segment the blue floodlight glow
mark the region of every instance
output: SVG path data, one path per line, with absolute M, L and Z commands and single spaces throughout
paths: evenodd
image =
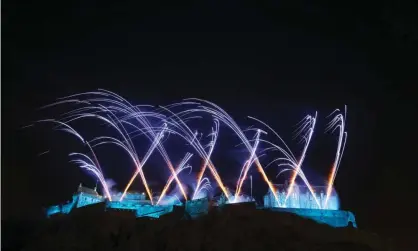
M 264 206 L 268 208 L 285 208 L 308 209 L 339 210 L 339 201 L 337 193 L 334 191 L 330 196 L 326 204 L 326 187 L 313 187 L 314 191 L 313 193 L 310 193 L 306 186 L 295 185 L 292 192 L 286 200 L 286 193 L 287 189 L 282 186 L 278 185 L 276 187 L 276 195 L 279 199 L 278 198 L 278 202 L 274 199 L 274 195 L 270 192 L 264 196 Z M 318 203 L 314 200 L 316 196 Z
M 69 214 L 73 210 L 104 202 L 105 204 L 103 210 L 114 210 L 129 211 L 134 213 L 135 217 L 145 217 L 158 218 L 163 215 L 170 214 L 173 210 L 174 204 L 162 205 L 151 205 L 150 201 L 146 200 L 138 194 L 127 194 L 126 198 L 130 198 L 132 200 L 118 201 L 112 201 L 106 200 L 99 195 L 91 194 L 80 192 L 80 187 L 78 193 L 73 196 L 73 200 L 67 204 L 51 206 L 46 210 L 47 217 L 59 214 Z M 303 207 L 293 208 L 284 208 L 269 204 L 268 198 L 272 196 L 268 194 L 264 197 L 265 201 L 265 206 L 258 209 L 268 209 L 277 212 L 292 213 L 313 220 L 317 222 L 335 227 L 347 227 L 350 223 L 353 227 L 357 227 L 354 215 L 348 211 L 321 209 L 315 208 L 316 203 L 311 203 L 312 208 Z M 184 205 L 186 213 L 194 218 L 207 214 L 209 210 L 209 201 L 206 197 L 201 199 L 188 201 Z M 229 203 L 221 198 L 217 203 L 218 207 Z M 183 204 L 175 203 L 180 206 Z M 244 198 L 242 201 L 246 202 Z M 288 202 L 291 204 L 295 202 Z

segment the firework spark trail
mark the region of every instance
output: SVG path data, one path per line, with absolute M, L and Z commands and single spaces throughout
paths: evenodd
M 281 157 L 282 158 L 277 158 L 273 160 L 268 164 L 266 165 L 266 169 L 267 168 L 271 165 L 279 161 L 283 161 L 286 163 L 281 163 L 276 165 L 279 167 L 284 166 L 289 166 L 290 168 L 291 169 L 286 169 L 286 171 L 293 171 L 298 175 L 301 177 L 305 184 L 309 189 L 317 204 L 320 206 L 319 202 L 317 199 L 312 187 L 301 169 L 296 167 L 298 167 L 298 166 L 297 162 L 291 154 L 291 152 L 289 153 L 284 149 L 277 145 L 276 145 L 269 141 L 263 140 L 259 140 L 270 145 L 272 145 L 273 146 L 266 149 L 269 150 L 277 150 L 285 155 L 285 158 Z M 282 172 L 281 172 L 275 177 L 279 176 Z M 279 206 L 285 206 L 280 204 L 279 204 Z
M 70 153 L 69 156 L 76 156 L 84 158 L 88 160 L 88 162 L 80 158 L 80 159 L 71 160 L 70 162 L 77 164 L 80 168 L 85 169 L 90 172 L 94 174 L 99 180 L 106 194 L 107 198 L 111 201 L 111 198 L 109 190 L 102 172 L 101 171 L 99 167 L 95 165 L 94 161 L 90 159 L 87 155 L 80 153 Z
M 208 104 L 214 107 L 215 109 L 206 106 L 200 105 L 198 109 L 190 109 L 189 112 L 206 112 L 210 114 L 230 127 L 241 140 L 247 148 L 249 152 L 253 151 L 252 147 L 248 140 L 240 128 L 232 118 L 221 108 L 215 104 L 211 102 L 205 100 L 199 99 L 193 98 L 195 99 L 185 99 L 188 100 L 195 100 L 203 102 Z M 275 200 L 279 203 L 279 201 L 275 189 L 273 185 L 268 178 L 264 171 L 264 170 L 259 161 L 256 157 L 256 165 L 264 180 L 268 185 L 269 189 L 273 192 Z M 227 197 L 229 200 L 228 196 Z
M 97 165 L 98 169 L 100 172 L 103 179 L 104 181 L 104 179 L 100 165 L 97 157 L 93 149 L 90 144 L 87 141 L 85 142 L 92 154 L 94 158 L 95 162 Z M 109 201 L 112 201 L 111 195 L 108 187 L 106 183 L 105 182 L 103 183 L 102 181 L 102 184 L 105 184 L 104 189 L 106 194 L 109 199 Z
M 86 141 L 84 139 L 80 134 L 69 125 L 68 124 L 57 120 L 51 119 L 46 119 L 42 120 L 39 120 L 35 122 L 41 123 L 46 122 L 55 123 L 59 125 L 60 126 L 65 127 L 63 128 L 58 127 L 56 130 L 59 130 L 67 132 L 75 136 L 76 136 L 84 145 Z
M 183 170 L 189 167 L 185 166 L 186 164 L 193 155 L 193 154 L 188 153 L 187 152 L 185 156 L 179 165 L 176 171 L 175 177 L 176 176 Z M 157 202 L 157 206 L 164 197 L 169 187 L 174 179 L 174 175 L 171 175 L 166 184 Z
M 135 157 L 135 153 L 132 152 L 124 143 L 119 140 L 115 138 L 103 136 L 95 138 L 91 141 L 94 142 L 101 140 L 103 140 L 99 142 L 94 144 L 93 147 L 96 147 L 100 145 L 107 144 L 113 144 L 120 147 L 126 151 L 134 163 L 136 168 L 136 175 L 139 173 L 141 176 L 141 178 L 145 187 L 147 191 L 148 197 L 151 194 L 146 182 L 145 179 L 142 169 L 143 164 L 145 164 L 146 160 L 146 158 L 144 163 L 137 162 L 137 160 Z M 153 148 L 151 147 L 149 152 L 149 156 L 152 152 Z M 152 200 L 151 198 L 151 202 L 152 204 Z M 131 180 L 130 183 L 132 182 Z
M 292 165 L 291 168 L 287 168 L 282 170 L 278 173 L 276 177 L 277 177 L 282 173 L 286 172 L 287 171 L 291 171 L 296 172 L 303 181 L 311 194 L 319 208 L 322 209 L 321 205 L 316 196 L 315 192 L 309 182 L 305 175 L 302 171 L 301 169 L 297 169 L 297 166 Z M 280 164 L 278 165 L 279 167 L 282 165 L 289 165 L 287 164 Z M 286 201 L 285 203 L 281 206 L 285 206 Z
M 269 141 L 260 139 L 260 141 L 264 142 L 271 146 L 265 149 L 265 151 L 272 150 L 276 150 L 283 154 L 286 158 L 277 158 L 270 162 L 266 167 L 266 168 L 272 164 L 278 161 L 284 161 L 287 163 L 278 164 L 278 166 L 290 166 L 292 170 L 296 172 L 302 179 L 308 188 L 316 202 L 320 208 L 320 204 L 314 192 L 312 187 L 309 183 L 301 168 L 297 168 L 298 164 L 296 159 L 294 155 L 283 139 L 279 136 L 277 132 L 273 130 L 270 126 L 260 120 L 253 117 L 248 117 L 260 123 L 270 130 L 279 140 L 282 144 L 283 143 L 286 149 L 283 148 Z M 300 129 L 299 134 L 308 126 L 303 124 L 298 128 Z M 280 205 L 279 201 L 277 201 L 279 206 L 283 206 L 285 205 Z M 311 122 L 311 119 L 307 120 Z M 309 139 L 306 136 L 305 139 Z M 310 116 L 305 117 L 309 118 Z
M 193 200 L 199 193 L 199 187 L 201 183 L 202 178 L 206 169 L 208 165 L 209 159 L 210 159 L 217 140 L 218 135 L 219 131 L 219 123 L 216 119 L 215 122 L 215 129 L 212 128 L 212 138 L 211 142 L 209 146 L 210 148 L 204 163 L 201 170 L 198 175 L 197 184 L 195 191 L 192 198 Z
M 161 112 L 146 112 L 141 110 L 139 106 L 133 106 L 127 100 L 116 94 L 105 90 L 94 91 L 73 95 L 59 99 L 56 103 L 46 106 L 47 107 L 70 103 L 86 105 L 87 107 L 78 108 L 64 114 L 66 118 L 59 123 L 66 123 L 84 118 L 95 118 L 116 129 L 123 139 L 122 141 L 112 137 L 98 137 L 97 140 L 103 140 L 94 146 L 106 143 L 112 143 L 121 147 L 129 153 L 136 166 L 137 170 L 124 191 L 124 195 L 139 173 L 149 196 L 152 200 L 145 176 L 142 171 L 145 163 L 156 147 L 164 159 L 172 174 L 164 190 L 167 190 L 173 180 L 176 181 L 186 200 L 187 198 L 182 185 L 178 177 L 178 169 L 174 168 L 163 145 L 160 135 L 164 132 L 182 137 L 196 150 L 204 162 L 197 178 L 197 185 L 192 198 L 193 199 L 201 192 L 201 186 L 206 186 L 204 175 L 206 168 L 210 170 L 216 181 L 229 201 L 229 194 L 210 158 L 214 149 L 217 140 L 219 128 L 219 121 L 231 128 L 248 150 L 251 158 L 244 164 L 237 182 L 237 187 L 234 198 L 239 197 L 243 183 L 251 165 L 255 162 L 258 170 L 274 195 L 276 201 L 279 202 L 275 189 L 269 180 L 262 166 L 256 153 L 259 143 L 270 143 L 271 146 L 263 151 L 272 151 L 277 150 L 284 154 L 286 158 L 278 158 L 272 162 L 285 161 L 277 166 L 288 166 L 292 168 L 283 170 L 292 172 L 291 182 L 287 192 L 286 201 L 292 191 L 296 177 L 300 176 L 307 186 L 319 205 L 314 192 L 302 170 L 302 166 L 313 135 L 317 114 L 313 117 L 309 116 L 299 127 L 296 137 L 303 133 L 302 140 L 305 144 L 299 160 L 295 158 L 292 152 L 276 132 L 269 127 L 284 144 L 287 150 L 259 138 L 250 141 L 232 118 L 222 108 L 211 102 L 199 99 L 188 99 L 182 102 L 160 108 L 170 113 L 168 117 Z M 345 131 L 345 116 L 339 114 L 331 121 L 328 129 L 340 129 L 337 151 L 336 155 L 328 182 L 327 195 L 325 205 L 326 207 L 345 147 L 347 135 Z M 202 118 L 201 116 L 187 116 L 197 112 L 210 114 L 215 121 L 215 131 L 212 127 L 212 141 L 208 144 L 209 150 L 202 146 L 200 141 L 203 134 L 192 131 L 186 123 L 191 119 Z M 133 137 L 145 135 L 152 143 L 151 147 L 141 163 L 133 143 Z M 78 137 L 88 146 L 92 153 L 96 163 L 92 162 L 101 171 L 100 166 L 92 148 L 82 137 L 71 128 L 61 125 L 60 130 L 67 131 Z M 169 128 L 163 131 L 158 127 L 152 127 L 149 118 L 155 119 L 160 122 L 167 124 Z M 196 105 L 196 108 L 183 110 L 176 114 L 169 109 L 186 105 Z M 123 125 L 137 129 L 133 132 L 128 132 Z M 82 96 L 87 96 L 86 100 L 78 100 Z M 135 132 L 139 133 L 131 137 Z M 168 137 L 164 137 L 166 142 Z M 160 199 L 164 197 L 164 192 Z M 140 123 L 131 123 L 135 121 Z
M 345 130 L 345 120 L 347 111 L 347 107 L 345 105 L 345 114 L 338 113 L 332 120 L 329 124 L 326 130 L 326 131 L 330 130 L 334 131 L 339 128 L 339 133 L 337 149 L 336 154 L 331 173 L 329 177 L 327 188 L 325 204 L 324 206 L 326 209 L 328 202 L 329 198 L 331 194 L 336 175 L 338 171 L 339 167 L 343 154 L 347 138 L 347 133 Z M 338 109 L 331 113 L 328 117 L 335 113 L 340 111 Z
M 187 196 L 181 183 L 177 176 L 171 161 L 169 158 L 167 153 L 165 149 L 159 141 L 157 144 L 157 146 L 159 151 L 162 156 L 167 164 L 171 172 L 172 169 L 174 172 L 172 174 L 178 185 L 185 199 L 186 200 L 187 200 Z M 148 128 L 150 132 L 154 132 L 151 127 L 148 127 Z M 133 126 L 138 129 L 140 129 L 139 128 L 132 124 L 131 125 Z M 171 130 L 167 130 L 170 132 L 171 132 Z
M 227 198 L 229 198 L 229 194 L 220 177 L 217 171 L 209 157 L 206 153 L 203 146 L 196 140 L 197 132 L 193 133 L 189 127 L 183 121 L 178 114 L 176 114 L 167 108 L 165 107 L 160 107 L 165 111 L 169 112 L 171 115 L 170 120 L 166 122 L 169 123 L 176 129 L 180 130 L 180 132 L 174 131 L 173 132 L 185 139 L 198 153 L 208 164 L 209 169 L 214 177 L 220 188 Z
M 101 90 L 106 93 L 105 94 L 105 95 L 109 95 L 116 98 L 122 102 L 113 102 L 115 101 L 113 100 L 109 100 L 114 103 L 115 103 L 121 107 L 125 108 L 130 113 L 134 112 L 136 116 L 133 117 L 140 123 L 140 124 L 146 128 L 152 128 L 152 127 L 146 117 L 147 114 L 143 114 L 138 108 L 137 106 L 134 106 L 130 104 L 127 100 L 116 94 L 105 90 Z M 187 197 L 183 187 L 180 181 L 177 177 L 176 173 L 172 164 L 171 160 L 170 160 L 166 151 L 162 144 L 158 144 L 157 146 L 159 151 L 163 157 L 168 166 L 178 185 L 185 199 L 187 200 Z M 150 140 L 155 139 L 156 135 L 156 133 L 152 130 L 150 130 Z M 123 104 L 124 101 L 128 105 Z M 152 115 L 155 116 L 155 114 Z
M 134 180 L 141 171 L 148 159 L 154 151 L 157 146 L 162 138 L 164 137 L 164 133 L 165 129 L 164 129 L 160 132 L 159 136 L 157 136 L 155 140 L 147 152 L 142 161 L 141 164 L 140 169 L 139 167 L 125 188 L 123 193 L 120 199 L 121 202 L 125 196 L 127 192 Z M 150 198 L 151 203 L 153 203 L 152 198 Z M 167 126 L 163 127 L 166 128 L 166 127 Z
M 238 189 L 238 185 L 243 176 L 243 175 L 246 171 L 247 170 L 247 166 L 249 165 L 251 166 L 255 160 L 254 156 L 256 151 L 256 146 L 257 148 L 260 141 L 260 137 L 259 137 L 261 132 L 258 128 L 257 130 L 254 139 L 250 141 L 254 141 L 254 145 L 253 150 L 251 153 L 250 151 L 250 156 L 248 160 L 246 161 L 241 169 L 241 171 L 239 177 L 237 181 L 237 191 Z M 244 143 L 241 143 L 236 146 L 239 146 Z M 245 177 L 246 175 L 246 174 L 244 175 Z M 253 153 L 254 152 L 254 155 Z
M 138 109 L 138 106 L 134 106 L 130 104 L 127 100 L 116 94 L 112 92 L 104 90 L 98 89 L 100 91 L 77 94 L 65 97 L 60 99 L 72 98 L 75 97 L 93 95 L 103 96 L 107 98 L 91 98 L 83 102 L 90 104 L 96 102 L 102 102 L 112 104 L 111 108 L 112 110 L 126 114 L 130 115 L 134 114 L 133 118 L 135 118 L 143 127 L 148 128 L 152 128 L 146 117 L 150 114 L 144 113 Z M 157 145 L 159 151 L 163 157 L 167 164 L 171 172 L 175 175 L 175 171 L 173 166 L 164 148 L 161 144 Z M 158 135 L 153 131 L 153 130 L 149 130 L 149 134 L 144 134 L 149 138 L 152 143 Z M 186 200 L 188 200 L 184 190 L 182 185 L 176 176 L 175 179 L 179 186 Z M 141 172 L 140 172 L 144 185 L 146 184 L 146 180 Z M 155 117 L 158 117 L 159 115 L 154 113 L 150 113 Z M 111 110 L 99 105 L 103 111 L 103 109 Z M 131 151 L 135 151 L 134 147 L 132 147 Z M 75 100 L 79 103 L 81 101 Z M 126 123 L 128 121 L 121 121 Z M 58 102 L 64 102 L 63 100 Z M 100 108 L 96 107 L 96 109 L 100 109 Z M 137 158 L 137 164 L 139 161 Z M 132 126 L 134 124 L 129 124 Z M 134 127 L 138 129 L 135 125 Z
M 250 167 L 256 155 L 256 151 L 259 143 L 260 142 L 259 139 L 261 132 L 262 131 L 258 130 L 256 136 L 255 142 L 250 157 L 246 162 L 243 167 L 239 178 L 237 184 L 236 192 L 235 193 L 234 201 L 235 203 L 237 199 L 240 194 L 242 185 L 243 185 L 244 180 L 245 180 Z
M 293 190 L 293 187 L 295 183 L 296 178 L 298 175 L 300 169 L 306 156 L 307 150 L 308 149 L 313 135 L 316 122 L 317 114 L 316 112 L 314 117 L 308 116 L 307 115 L 307 119 L 306 123 L 302 124 L 302 126 L 298 134 L 302 133 L 303 130 L 309 126 L 309 127 L 306 138 L 305 139 L 305 145 L 302 154 L 298 163 L 297 164 L 296 169 L 293 173 L 291 178 L 290 183 L 285 200 L 285 204 L 286 203 L 288 198 Z
M 160 151 L 168 164 L 169 164 L 169 168 L 171 164 L 169 160 L 167 162 L 168 157 L 164 149 L 161 150 L 163 151 Z M 109 94 L 106 96 L 111 96 L 115 95 L 118 99 L 126 102 L 129 103 L 121 97 L 116 95 L 116 94 L 111 93 L 113 94 Z M 124 105 L 116 101 L 112 100 L 108 101 L 111 102 L 120 106 Z M 95 99 L 96 100 L 91 99 L 89 100 L 90 102 L 95 101 L 107 101 L 107 99 L 99 99 L 101 100 Z M 187 199 L 181 185 L 180 183 L 180 189 L 182 190 L 185 197 L 185 199 Z M 142 118 L 143 116 L 141 112 L 140 112 L 136 112 L 136 114 L 141 116 Z M 220 178 L 215 171 L 215 178 L 217 175 L 217 180 L 220 180 Z M 100 94 L 100 92 L 95 92 L 95 94 Z M 156 116 L 156 114 L 152 114 L 152 116 Z M 124 107 L 127 109 L 129 109 L 129 107 Z M 213 165 L 211 166 L 213 167 L 212 170 L 214 169 Z M 144 124 L 143 120 L 142 123 L 143 124 Z M 223 187 L 223 185 L 220 186 Z M 147 126 L 146 124 L 145 126 Z
M 38 158 L 39 157 L 46 154 L 50 152 L 50 150 L 46 150 L 48 151 L 45 151 L 41 153 L 38 154 Z
M 197 185 L 195 191 L 196 196 L 193 197 L 193 200 L 198 199 L 201 197 L 199 196 L 202 192 L 204 190 L 210 191 L 212 188 L 211 184 L 208 178 L 205 177 L 200 180 L 200 181 Z
M 40 120 L 36 122 L 46 122 L 55 123 L 65 128 L 57 128 L 57 130 L 59 130 L 67 132 L 77 137 L 82 143 L 88 147 L 92 154 L 96 162 L 94 166 L 95 166 L 97 170 L 101 177 L 104 177 L 103 173 L 99 163 L 97 157 L 89 143 L 74 129 L 68 124 L 61 121 L 50 119 L 46 119 L 44 120 Z M 104 182 L 101 182 L 104 191 L 105 191 L 106 195 L 109 199 L 111 202 L 111 198 L 109 190 L 107 184 Z M 92 162 L 90 163 L 95 163 L 87 156 L 84 157 L 86 157 Z M 102 180 L 104 181 L 104 178 Z
M 121 121 L 119 121 L 113 113 L 110 114 L 114 116 L 114 118 L 110 117 L 106 118 L 98 114 L 84 113 L 81 114 L 77 114 L 70 119 L 65 122 L 67 123 L 85 118 L 95 118 L 100 120 L 111 126 L 113 128 L 123 137 L 123 141 L 114 140 L 114 142 L 118 142 L 120 146 L 128 152 L 134 162 L 136 167 L 139 172 L 140 176 L 145 188 L 147 193 L 150 198 L 152 197 L 151 192 L 148 186 L 147 181 L 143 172 L 141 163 L 139 159 L 132 141 L 127 134 L 126 130 L 123 126 Z M 101 106 L 102 110 L 109 113 L 109 110 Z M 151 203 L 153 202 L 151 198 Z
M 155 137 L 154 136 L 154 141 L 151 147 L 144 158 L 144 160 L 142 163 L 140 162 L 135 148 L 133 144 L 132 140 L 123 125 L 123 121 L 120 121 L 116 115 L 108 109 L 100 105 L 105 111 L 109 112 L 120 125 L 120 128 L 122 128 L 127 136 L 125 140 L 130 147 L 131 150 L 134 154 L 136 160 L 137 172 L 133 175 L 136 177 L 138 173 L 139 173 L 143 183 L 145 187 L 149 197 L 152 205 L 153 205 L 153 200 L 151 192 L 147 184 L 147 182 L 144 174 L 142 169 L 145 163 L 154 150 L 156 145 L 157 146 L 158 146 L 162 137 L 163 137 L 164 131 L 165 127 L 166 129 L 166 124 L 164 124 L 164 127 L 159 136 Z M 123 194 L 120 199 L 121 202 L 125 196 L 127 191 L 133 182 L 133 180 L 136 178 L 132 178 L 126 187 Z

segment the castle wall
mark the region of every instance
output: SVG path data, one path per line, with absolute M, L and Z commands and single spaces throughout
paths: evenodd
M 286 201 L 286 193 L 283 191 L 279 191 L 276 193 L 279 203 L 277 202 L 274 195 L 270 192 L 263 197 L 264 203 L 264 207 L 269 208 L 292 208 L 315 209 L 325 208 L 325 196 L 323 193 L 315 194 L 315 198 L 309 191 L 303 193 L 296 191 L 289 195 L 288 199 Z M 332 194 L 329 199 L 327 204 L 326 209 L 331 210 L 339 210 L 338 198 L 336 194 Z
M 146 216 L 148 217 L 159 218 L 161 215 L 169 213 L 172 211 L 173 207 L 172 205 L 167 206 L 157 205 L 159 206 L 153 205 L 151 205 L 149 201 L 144 201 L 144 203 L 127 201 L 128 202 L 122 201 L 123 202 L 117 201 L 107 201 L 106 206 L 107 208 L 125 210 L 130 210 L 135 211 L 136 216 L 138 217 L 142 217 Z
M 146 197 L 145 194 L 139 193 L 126 193 L 124 197 L 123 196 L 123 201 L 145 201 Z M 120 201 L 120 197 L 121 199 L 123 195 L 123 193 L 112 194 L 112 199 L 115 201 Z
M 47 208 L 46 213 L 47 217 L 49 217 L 55 214 L 57 214 L 61 213 L 61 207 L 58 205 L 53 205 L 55 206 L 51 206 Z
M 173 211 L 173 206 L 162 206 L 144 205 L 140 207 L 139 207 L 136 212 L 136 217 L 145 217 L 143 216 L 149 217 L 158 218 L 162 215 L 167 214 Z
M 76 206 L 77 208 L 82 207 L 89 205 L 98 203 L 103 201 L 103 198 L 95 195 L 92 195 L 84 193 L 79 193 L 78 195 L 77 202 Z M 73 199 L 74 201 L 74 196 Z
M 90 205 L 99 203 L 104 201 L 103 197 L 84 193 L 79 193 L 72 196 L 72 201 L 68 203 L 61 205 L 55 205 L 48 208 L 46 213 L 48 217 L 52 215 L 61 213 L 64 214 L 69 214 L 74 208 L 78 208 Z
M 353 213 L 348 211 L 338 210 L 331 210 L 309 209 L 283 208 L 270 208 L 270 210 L 277 212 L 283 212 L 292 213 L 300 216 L 306 218 L 311 219 L 319 223 L 323 223 L 335 227 L 347 227 L 351 223 L 353 227 L 357 227 L 355 218 Z
M 69 214 L 74 207 L 77 201 L 77 195 L 73 195 L 73 197 L 72 201 L 66 204 L 62 205 L 61 210 L 61 212 L 65 214 Z
M 185 207 L 186 212 L 193 218 L 195 218 L 202 215 L 207 214 L 209 209 L 209 201 L 207 198 L 203 198 L 198 200 L 187 201 Z
M 303 191 L 297 185 L 286 201 L 286 189 L 278 189 L 277 195 L 279 203 L 276 200 L 273 194 L 269 193 L 264 196 L 264 207 L 273 211 L 293 213 L 306 218 L 335 227 L 347 227 L 351 222 L 354 227 L 356 227 L 355 217 L 351 212 L 338 210 L 338 198 L 336 194 L 332 194 L 329 200 L 327 209 L 319 209 L 318 203 L 322 208 L 325 203 L 325 196 L 323 192 L 315 195 L 318 201 L 317 203 L 313 195 L 308 191 Z M 158 218 L 173 211 L 173 205 L 151 205 L 151 201 L 145 200 L 145 195 L 137 193 L 130 194 L 128 193 L 123 201 L 115 200 L 111 201 L 107 201 L 101 196 L 88 191 L 87 192 L 80 187 L 79 192 L 72 197 L 72 201 L 63 205 L 55 205 L 48 208 L 46 213 L 48 217 L 52 215 L 61 213 L 66 214 L 70 213 L 75 208 L 83 208 L 87 206 L 105 202 L 105 208 L 114 210 L 131 211 L 137 217 L 149 217 Z M 198 200 L 186 201 L 184 210 L 193 218 L 209 213 L 209 202 L 208 198 L 203 198 Z M 228 202 L 222 196 L 218 202 L 218 206 L 221 206 Z M 238 203 L 240 207 L 244 203 Z

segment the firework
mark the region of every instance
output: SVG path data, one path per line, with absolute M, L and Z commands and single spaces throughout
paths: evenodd
M 56 106 L 76 105 L 76 108 L 66 112 L 58 118 L 37 121 L 57 124 L 54 129 L 67 132 L 78 138 L 87 149 L 89 154 L 79 153 L 71 153 L 72 162 L 95 176 L 100 183 L 105 197 L 111 201 L 112 197 L 96 153 L 99 146 L 112 145 L 119 147 L 127 154 L 135 166 L 135 170 L 118 201 L 123 201 L 133 182 L 139 177 L 152 204 L 154 204 L 153 197 L 145 174 L 147 162 L 153 154 L 158 154 L 165 162 L 170 174 L 155 204 L 160 206 L 174 181 L 184 200 L 188 199 L 179 174 L 189 168 L 189 175 L 195 177 L 191 199 L 196 200 L 209 193 L 213 189 L 210 177 L 205 177 L 206 170 L 208 169 L 216 185 L 220 188 L 228 203 L 236 203 L 244 199 L 242 190 L 251 166 L 255 166 L 280 207 L 284 207 L 288 198 L 293 192 L 298 176 L 303 181 L 319 208 L 326 208 L 343 154 L 347 136 L 345 129 L 345 116 L 337 110 L 329 116 L 336 114 L 329 124 L 326 130 L 339 131 L 339 135 L 336 154 L 328 181 L 325 202 L 323 206 L 319 201 L 311 185 L 302 168 L 314 135 L 317 118 L 317 113 L 305 117 L 298 125 L 295 136 L 300 138 L 304 146 L 298 159 L 279 134 L 264 122 L 253 117 L 248 117 L 259 127 L 253 126 L 244 131 L 227 112 L 212 102 L 200 99 L 186 99 L 181 102 L 165 106 L 156 107 L 149 105 L 133 105 L 121 96 L 105 90 L 77 94 L 58 99 L 55 103 L 42 107 L 50 109 Z M 233 133 L 239 141 L 239 145 L 243 145 L 248 153 L 248 157 L 244 162 L 237 178 L 234 193 L 230 194 L 212 160 L 221 133 L 220 126 L 225 126 L 228 130 L 222 129 L 222 133 Z M 88 141 L 77 132 L 72 124 L 79 120 L 91 119 L 98 121 L 100 126 L 107 127 L 117 133 L 117 136 L 97 135 Z M 267 176 L 265 169 L 272 165 L 279 167 L 279 175 L 285 172 L 291 172 L 290 181 L 283 203 L 279 203 L 279 199 L 271 178 Z M 170 143 L 170 136 L 182 139 L 184 144 L 177 143 L 179 148 L 188 145 L 192 148 L 192 152 L 187 152 L 175 169 L 165 145 Z M 204 143 L 206 133 L 200 131 L 192 126 L 194 121 L 207 119 L 209 117 L 213 125 L 208 135 L 210 139 L 209 143 Z M 192 158 L 200 158 L 202 164 L 197 174 L 193 174 L 191 165 L 187 164 Z M 150 141 L 150 145 L 141 161 L 136 146 Z M 270 162 L 262 164 L 266 159 Z M 198 154 L 194 157 L 193 150 Z
M 330 175 L 329 176 L 327 187 L 325 206 L 326 207 L 331 194 L 336 175 L 338 171 L 339 167 L 344 151 L 347 138 L 347 133 L 345 130 L 345 120 L 347 111 L 347 107 L 345 105 L 345 112 L 343 116 L 338 109 L 329 115 L 330 116 L 337 113 L 328 125 L 326 131 L 332 131 L 338 130 L 339 135 L 338 140 L 337 148 L 335 158 Z

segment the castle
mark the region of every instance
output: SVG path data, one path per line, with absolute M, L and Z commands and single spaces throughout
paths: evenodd
M 64 214 L 69 214 L 74 208 L 78 208 L 93 204 L 99 203 L 104 201 L 104 198 L 97 193 L 97 189 L 92 189 L 84 187 L 80 184 L 80 185 L 77 190 L 77 193 L 72 196 L 72 201 L 65 203 L 67 204 L 59 205 L 55 205 L 48 208 L 46 212 L 47 216 L 51 216 L 52 215 L 61 213 Z
M 127 193 L 122 201 L 120 201 L 121 193 L 114 195 L 113 200 L 111 201 L 98 194 L 96 189 L 91 189 L 84 187 L 80 184 L 78 188 L 77 193 L 72 196 L 72 201 L 62 205 L 57 205 L 49 207 L 46 212 L 47 217 L 59 214 L 68 214 L 77 209 L 100 203 L 104 203 L 104 210 L 109 211 L 130 211 L 137 217 L 145 217 L 158 218 L 163 215 L 173 212 L 174 207 L 179 206 L 184 207 L 185 211 L 192 219 L 207 213 L 211 208 L 212 204 L 219 209 L 228 202 L 221 199 L 216 202 L 211 201 L 207 198 L 195 200 L 186 201 L 184 205 L 180 201 L 176 204 L 160 205 L 152 205 L 151 201 L 146 199 L 144 193 Z M 306 187 L 300 186 L 295 186 L 287 201 L 285 200 L 287 188 L 287 185 L 276 185 L 277 196 L 281 205 L 279 208 L 273 194 L 270 192 L 264 196 L 264 206 L 258 207 L 258 209 L 265 209 L 277 212 L 293 213 L 305 218 L 311 219 L 315 221 L 335 227 L 344 227 L 348 226 L 357 227 L 354 215 L 348 211 L 338 210 L 338 199 L 335 193 L 330 196 L 328 209 L 319 209 L 318 205 Z M 322 187 L 314 187 L 315 191 L 319 191 L 319 196 L 316 195 L 318 201 L 322 206 L 324 203 L 324 191 Z M 254 204 L 256 202 L 248 202 Z
M 131 211 L 135 213 L 136 217 L 145 217 L 143 216 L 157 218 L 161 215 L 171 212 L 173 208 L 173 205 L 157 205 L 159 206 L 152 205 L 150 200 L 146 200 L 144 193 L 127 193 L 122 201 L 119 200 L 123 193 L 115 194 L 112 201 L 111 201 L 98 194 L 96 190 L 84 187 L 80 184 L 76 193 L 72 197 L 72 201 L 62 205 L 55 205 L 48 208 L 46 213 L 48 217 L 57 214 L 69 214 L 73 210 L 83 207 L 99 203 L 105 203 L 105 210 L 116 210 Z
M 264 197 L 264 208 L 278 212 L 282 212 L 293 213 L 305 218 L 306 218 L 335 227 L 345 227 L 350 225 L 353 227 L 357 227 L 355 217 L 353 213 L 348 211 L 339 210 L 339 202 L 337 194 L 333 190 L 326 204 L 325 199 L 327 186 L 318 186 L 312 187 L 313 195 L 307 186 L 294 185 L 286 201 L 287 192 L 289 188 L 288 184 L 286 182 L 285 184 L 275 185 L 276 193 L 278 199 L 278 203 L 274 195 L 270 190 Z

